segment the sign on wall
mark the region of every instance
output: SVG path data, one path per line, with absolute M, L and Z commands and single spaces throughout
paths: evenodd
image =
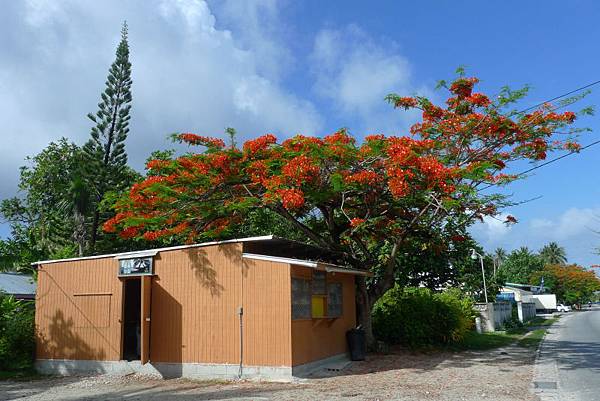
M 119 276 L 146 275 L 153 275 L 153 257 L 141 257 L 139 258 L 123 259 L 119 260 Z

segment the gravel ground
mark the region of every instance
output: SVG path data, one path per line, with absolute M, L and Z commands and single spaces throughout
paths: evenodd
M 425 354 L 399 350 L 387 355 L 370 355 L 365 362 L 355 362 L 348 368 L 334 376 L 323 373 L 314 377 L 293 383 L 239 382 L 206 382 L 181 379 L 159 380 L 134 375 L 119 377 L 105 375 L 89 377 L 50 378 L 23 382 L 9 381 L 0 382 L 0 400 L 20 399 L 25 400 L 113 400 L 117 399 L 140 400 L 152 399 L 159 400 L 345 400 L 439 400 L 457 401 L 462 400 L 537 400 L 530 390 L 533 373 L 534 350 L 513 346 L 490 351 L 452 353 L 448 352 Z

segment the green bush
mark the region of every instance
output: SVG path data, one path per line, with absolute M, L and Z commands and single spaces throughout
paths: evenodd
M 474 320 L 473 302 L 456 289 L 452 289 L 441 293 L 434 293 L 430 290 L 425 288 L 403 288 L 396 286 L 385 294 L 376 304 L 373 309 L 373 329 L 377 338 L 392 344 L 401 344 L 413 347 L 447 344 L 461 341 L 467 332 L 472 329 Z
M 34 306 L 33 302 L 15 300 L 12 296 L 8 296 L 0 293 L 0 370 L 21 370 L 31 368 L 33 361 L 35 345 L 34 334 Z

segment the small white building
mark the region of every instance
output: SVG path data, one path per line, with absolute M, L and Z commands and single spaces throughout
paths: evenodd
M 540 287 L 526 284 L 506 283 L 505 286 L 500 289 L 499 299 L 504 300 L 527 303 L 535 303 L 536 311 L 540 313 L 547 312 L 556 311 L 557 303 L 555 294 L 539 294 Z

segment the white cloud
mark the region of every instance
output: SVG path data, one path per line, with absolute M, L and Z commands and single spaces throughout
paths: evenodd
M 487 251 L 491 251 L 497 247 L 502 247 L 508 250 L 516 249 L 522 246 L 526 246 L 533 250 L 538 250 L 549 242 L 554 241 L 565 247 L 569 261 L 587 266 L 600 263 L 600 256 L 595 253 L 600 246 L 600 236 L 595 231 L 600 230 L 600 207 L 591 207 L 589 208 L 570 208 L 557 215 L 536 217 L 529 220 L 524 220 L 514 225 L 507 227 L 497 220 L 486 218 L 483 223 L 479 223 L 472 227 L 471 232 L 475 238 L 485 247 Z M 504 220 L 505 216 L 501 216 L 498 220 Z
M 7 2 L 0 14 L 0 47 L 4 50 L 0 62 L 0 114 L 3 142 L 0 152 L 0 169 L 6 172 L 0 183 L 0 199 L 15 194 L 19 166 L 26 156 L 37 153 L 51 141 L 65 136 L 81 144 L 88 138 L 91 124 L 84 116 L 95 111 L 119 38 L 121 22 L 126 19 L 129 24 L 133 83 L 133 103 L 131 129 L 126 148 L 133 166 L 139 169 L 151 150 L 173 146 L 164 139 L 170 133 L 177 131 L 196 131 L 204 135 L 222 135 L 225 127 L 233 126 L 245 137 L 271 132 L 284 136 L 300 131 L 308 134 L 319 133 L 323 118 L 310 102 L 291 93 L 281 83 L 290 54 L 278 37 L 270 34 L 279 27 L 277 2 L 265 1 L 242 5 L 236 1 L 226 3 L 218 2 L 224 21 L 219 20 L 211 5 L 202 0 L 81 2 L 76 0 L 52 1 L 30 0 L 26 2 Z
M 398 52 L 398 45 L 393 42 L 377 42 L 357 26 L 351 25 L 341 29 L 325 29 L 320 31 L 316 37 L 311 58 L 315 66 L 313 70 L 316 79 L 315 92 L 326 99 L 333 101 L 341 113 L 348 115 L 358 115 L 365 125 L 361 129 L 390 131 L 408 127 L 418 116 L 418 112 L 404 112 L 400 113 L 384 102 L 384 97 L 391 92 L 407 95 L 419 94 L 428 96 L 431 92 L 425 88 L 418 88 L 414 85 L 410 65 L 407 59 Z
M 483 236 L 486 240 L 490 242 L 494 242 L 501 241 L 505 236 L 509 234 L 512 228 L 512 225 L 508 225 L 504 223 L 508 214 L 506 213 L 502 213 L 498 215 L 493 217 L 489 216 L 485 216 L 482 223 L 481 223 L 476 226 L 479 231 L 479 235 Z

